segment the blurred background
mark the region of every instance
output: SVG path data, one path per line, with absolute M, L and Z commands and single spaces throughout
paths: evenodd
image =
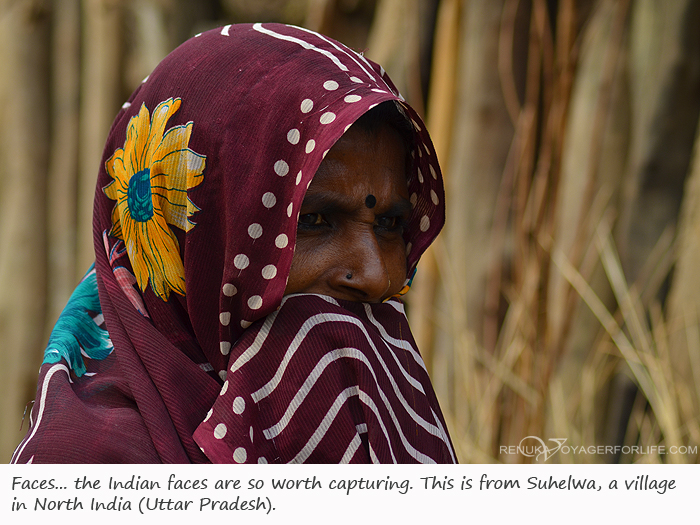
M 94 183 L 110 123 L 132 90 L 171 49 L 200 31 L 229 23 L 271 21 L 301 25 L 338 39 L 383 65 L 410 104 L 424 117 L 433 138 L 446 181 L 448 216 L 446 230 L 423 259 L 407 302 L 413 332 L 426 360 L 461 462 L 529 462 L 536 458 L 505 453 L 501 446 L 517 446 L 525 437 L 564 438 L 567 446 L 661 446 L 666 454 L 631 448 L 616 452 L 555 455 L 549 462 L 697 462 L 700 457 L 700 143 L 700 0 L 0 0 L 0 339 L 0 461 L 7 461 L 28 426 L 22 414 L 35 395 L 37 374 L 48 334 L 74 287 L 93 259 L 91 220 Z

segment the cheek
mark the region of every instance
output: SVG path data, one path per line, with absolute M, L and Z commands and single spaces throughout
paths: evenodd
M 309 265 L 304 263 L 305 255 L 298 245 L 296 245 L 294 254 L 284 294 L 290 294 L 295 293 L 301 290 L 305 287 L 304 283 L 308 281 L 311 276 L 309 275 Z
M 324 259 L 323 248 L 323 244 L 313 242 L 299 237 L 296 244 L 286 288 L 284 294 L 290 294 L 300 292 L 305 290 L 310 287 L 313 283 L 320 279 L 323 269 L 322 264 L 318 264 Z
M 407 265 L 405 253 L 405 246 L 403 240 L 394 243 L 384 251 L 384 263 L 390 278 L 391 284 L 387 296 L 395 295 L 402 289 L 407 276 Z

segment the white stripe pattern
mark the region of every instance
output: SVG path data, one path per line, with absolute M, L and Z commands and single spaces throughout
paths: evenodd
M 334 55 L 330 52 L 326 50 L 317 48 L 317 47 L 303 40 L 291 36 L 283 35 L 267 29 L 263 27 L 261 23 L 257 23 L 253 25 L 253 29 L 259 32 L 278 39 L 298 44 L 303 48 L 317 52 L 327 57 L 343 72 L 347 72 L 348 68 Z
M 387 430 L 379 415 L 378 409 L 371 398 L 365 393 L 360 390 L 356 385 L 345 389 L 339 394 L 323 419 L 323 420 L 301 451 L 289 462 L 292 463 L 303 463 L 311 454 L 320 442 L 337 415 L 341 408 L 350 397 L 354 396 L 358 396 L 362 402 L 370 408 L 377 417 L 388 444 L 391 448 L 391 444 Z M 394 454 L 392 449 L 391 454 L 395 460 Z
M 232 365 L 227 385 L 214 405 L 212 416 L 203 422 L 195 436 L 212 461 L 230 461 L 233 452 L 244 446 L 250 463 L 261 460 L 287 463 L 320 462 L 417 462 L 422 463 L 455 462 L 455 456 L 425 368 L 414 364 L 421 356 L 408 340 L 397 339 L 398 334 L 410 335 L 406 317 L 393 305 L 361 305 L 311 294 L 286 297 L 279 310 L 246 334 L 231 350 Z M 252 429 L 264 439 L 245 442 L 237 437 Z M 221 428 L 227 429 L 222 440 Z
M 373 376 L 379 393 L 384 405 L 391 415 L 404 444 L 409 444 L 399 426 L 398 421 L 393 411 L 391 403 L 379 385 L 377 376 L 370 363 L 363 353 L 353 348 L 341 348 L 328 353 L 322 358 L 309 375 L 302 386 L 297 392 L 280 421 L 275 425 L 263 431 L 266 439 L 272 439 L 280 434 L 288 424 L 292 417 L 322 373 L 331 362 L 344 357 L 357 359 L 365 364 Z M 386 370 L 389 379 L 392 385 L 395 394 L 403 407 L 413 420 L 428 432 L 448 443 L 444 438 L 444 432 L 434 425 L 428 422 L 415 412 L 404 397 L 390 372 Z M 261 398 L 257 399 L 254 393 L 253 398 L 257 403 Z
M 309 33 L 319 38 L 346 55 L 360 67 L 369 78 L 377 82 L 377 79 L 375 75 L 371 73 L 372 68 L 365 57 L 353 52 L 349 53 L 347 50 L 343 49 L 324 36 L 309 29 L 295 26 L 290 26 L 303 31 Z M 358 56 L 369 69 L 369 72 L 357 58 Z M 382 78 L 382 82 L 385 83 L 383 80 Z
M 50 381 L 53 376 L 56 372 L 63 371 L 70 377 L 68 368 L 62 364 L 56 364 L 50 368 L 47 372 L 42 385 L 41 393 L 39 403 L 39 411 L 37 417 L 36 424 L 32 426 L 32 432 L 23 441 L 12 456 L 11 463 L 15 463 L 19 458 L 27 445 L 35 435 L 40 427 L 45 407 L 45 402 Z
M 359 434 L 355 434 L 355 435 L 349 445 L 339 463 L 342 464 L 347 464 L 350 462 L 361 445 L 362 442 Z
M 376 319 L 373 314 L 369 304 L 365 304 L 365 312 L 370 322 L 378 329 L 380 334 L 385 341 L 393 345 L 408 351 L 413 357 L 417 364 L 427 371 L 427 369 L 422 358 L 409 342 L 405 340 L 401 340 L 391 337 L 386 330 Z
M 371 371 L 371 365 L 362 352 L 354 348 L 340 348 L 327 353 L 318 363 L 311 372 L 300 389 L 296 393 L 279 422 L 271 427 L 264 430 L 264 436 L 268 439 L 273 439 L 282 432 L 289 422 L 296 411 L 301 405 L 312 388 L 328 365 L 337 360 L 343 358 L 353 358 L 362 361 Z M 253 400 L 259 401 L 253 396 Z
M 350 316 L 331 313 L 323 313 L 310 317 L 299 330 L 289 347 L 277 371 L 271 380 L 267 384 L 257 391 L 252 394 L 253 398 L 256 402 L 272 393 L 279 384 L 288 365 L 298 348 L 312 328 L 325 322 L 346 322 L 358 326 L 363 333 L 387 375 L 393 380 L 393 377 L 389 371 L 385 363 L 362 323 L 359 319 Z M 392 351 L 392 355 L 396 361 L 404 377 L 412 386 L 423 394 L 425 393 L 421 384 L 409 374 L 405 370 Z
M 395 394 L 403 407 L 415 422 L 431 434 L 441 439 L 451 451 L 444 430 L 420 417 L 411 407 L 402 394 L 394 378 L 359 319 L 331 313 L 321 313 L 307 320 L 294 338 L 273 378 L 262 388 L 251 395 L 256 404 L 271 394 L 279 385 L 286 369 L 296 352 L 312 329 L 325 322 L 347 322 L 355 324 L 360 328 L 383 368 Z M 379 385 L 376 374 L 366 357 L 358 349 L 342 348 L 328 353 L 319 362 L 294 397 L 281 420 L 275 425 L 264 431 L 265 437 L 271 439 L 277 436 L 287 425 L 324 369 L 333 361 L 342 357 L 352 357 L 361 361 L 368 367 L 375 381 L 380 395 L 396 426 L 402 442 L 411 455 L 421 462 L 434 462 L 412 447 L 401 430 L 391 404 Z M 425 394 L 422 385 L 405 371 L 401 363 L 393 352 L 392 353 L 397 365 L 414 388 Z M 381 332 L 390 338 L 384 328 L 372 317 L 375 326 L 381 327 Z M 406 345 L 413 351 L 408 342 L 396 340 L 404 349 Z M 366 310 L 370 309 L 369 305 L 365 305 Z
M 276 318 L 278 311 L 276 311 L 268 316 L 252 344 L 248 347 L 244 353 L 239 356 L 230 368 L 231 373 L 236 371 L 252 359 L 259 352 L 268 336 Z

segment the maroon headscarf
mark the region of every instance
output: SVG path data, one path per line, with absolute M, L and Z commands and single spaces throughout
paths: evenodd
M 105 358 L 85 359 L 87 372 L 76 374 L 76 365 L 48 358 L 42 367 L 30 431 L 15 453 L 13 462 L 294 462 L 305 461 L 452 462 L 455 458 L 427 373 L 413 342 L 399 298 L 374 306 L 311 295 L 288 296 L 282 300 L 294 252 L 298 214 L 307 188 L 327 151 L 359 116 L 380 103 L 393 101 L 413 124 L 409 193 L 413 209 L 405 231 L 409 280 L 420 257 L 444 224 L 444 191 L 435 152 L 422 120 L 403 100 L 381 67 L 341 44 L 309 30 L 277 24 L 229 25 L 195 36 L 167 56 L 124 105 L 110 130 L 97 183 L 94 214 L 96 278 L 102 315 L 88 308 L 96 324 L 107 329 L 114 351 Z

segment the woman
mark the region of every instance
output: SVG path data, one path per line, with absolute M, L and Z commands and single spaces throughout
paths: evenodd
M 421 119 L 403 101 L 381 68 L 343 45 L 308 30 L 275 24 L 229 26 L 197 35 L 167 56 L 126 102 L 110 130 L 97 183 L 94 216 L 95 265 L 76 290 L 52 334 L 42 366 L 30 430 L 14 454 L 12 462 L 455 462 L 453 450 L 423 362 L 417 354 L 398 295 L 406 292 L 418 259 L 444 223 L 443 188 L 435 153 Z

